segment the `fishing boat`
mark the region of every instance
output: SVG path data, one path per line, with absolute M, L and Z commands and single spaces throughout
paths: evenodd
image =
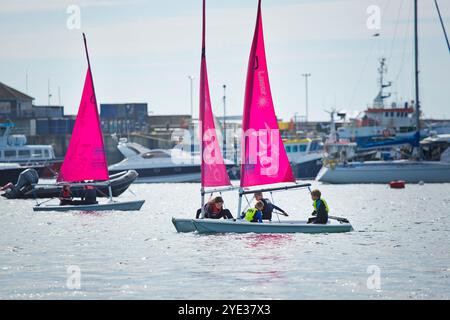
M 66 154 L 57 179 L 58 184 L 79 187 L 90 187 L 95 188 L 101 186 L 108 188 L 109 200 L 107 203 L 99 203 L 95 200 L 94 203 L 84 203 L 81 201 L 75 201 L 71 202 L 67 205 L 48 205 L 42 206 L 39 204 L 33 207 L 33 211 L 61 211 L 80 210 L 84 211 L 125 210 L 138 210 L 142 207 L 144 200 L 121 202 L 113 201 L 110 181 L 110 177 L 108 171 L 102 131 L 101 129 L 91 68 L 85 35 L 83 34 L 84 43 L 88 67 L 85 83 L 77 116 L 68 149 Z
M 255 30 L 250 55 L 247 74 L 242 130 L 241 174 L 237 215 L 238 219 L 217 220 L 213 219 L 192 219 L 191 225 L 186 220 L 180 221 L 177 230 L 182 229 L 194 229 L 199 233 L 321 233 L 348 232 L 353 230 L 352 226 L 348 220 L 344 218 L 330 219 L 328 223 L 319 225 L 308 224 L 307 221 L 274 221 L 266 223 L 253 223 L 244 221 L 241 217 L 243 197 L 256 192 L 271 192 L 293 189 L 309 189 L 310 184 L 299 184 L 295 182 L 295 178 L 286 153 L 279 130 L 271 94 L 265 54 L 261 10 L 261 0 L 259 0 Z M 202 217 L 204 217 L 203 206 L 205 193 L 202 187 Z M 208 168 L 210 170 L 218 170 L 217 166 Z
M 201 205 L 202 211 L 201 216 L 204 217 L 204 199 L 206 193 L 221 192 L 229 191 L 235 189 L 231 184 L 226 167 L 218 141 L 211 104 L 207 72 L 206 56 L 205 33 L 206 18 L 205 13 L 205 0 L 203 1 L 202 47 L 201 54 L 200 87 L 199 106 L 199 118 L 200 120 L 199 127 L 201 146 L 200 158 L 201 162 Z M 191 232 L 196 230 L 193 223 L 194 219 L 186 219 L 172 218 L 172 222 L 178 232 Z
M 305 138 L 303 139 L 287 139 L 283 141 L 286 152 L 289 160 L 293 169 L 294 175 L 296 179 L 314 179 L 322 167 L 324 154 L 324 147 L 321 138 Z

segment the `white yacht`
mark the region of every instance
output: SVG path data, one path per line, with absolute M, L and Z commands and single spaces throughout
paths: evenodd
M 129 142 L 125 139 L 120 139 L 118 145 L 119 150 L 125 158 L 121 161 L 108 167 L 110 174 L 113 174 L 127 170 L 136 170 L 139 175 L 135 183 L 169 183 L 192 182 L 199 182 L 201 177 L 200 160 L 200 156 L 191 154 L 182 150 L 176 148 L 172 149 L 149 149 L 137 143 Z M 226 166 L 230 169 L 234 166 L 234 162 L 224 159 Z
M 319 173 L 317 177 L 318 181 L 336 184 L 359 183 L 388 183 L 391 181 L 402 180 L 408 183 L 417 183 L 421 182 L 430 183 L 443 183 L 450 182 L 450 163 L 434 161 L 420 161 L 398 160 L 392 161 L 377 161 L 355 162 L 333 166 L 324 166 Z

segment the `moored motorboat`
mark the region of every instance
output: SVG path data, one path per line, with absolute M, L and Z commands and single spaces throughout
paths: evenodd
M 110 174 L 114 174 L 126 170 L 135 170 L 139 175 L 135 182 L 138 183 L 172 183 L 199 182 L 201 179 L 200 157 L 176 148 L 170 149 L 149 149 L 133 142 L 129 142 L 125 139 L 121 138 L 118 143 L 117 149 L 125 156 L 122 161 L 112 165 L 108 168 Z M 235 166 L 233 162 L 229 160 L 224 160 L 228 170 L 232 170 Z
M 403 160 L 395 160 L 391 161 L 378 161 L 352 162 L 344 164 L 339 164 L 331 166 L 323 166 L 315 180 L 326 183 L 337 184 L 364 183 L 388 183 L 394 180 L 403 180 L 407 183 L 418 183 L 422 181 L 426 183 L 446 183 L 450 182 L 450 163 L 446 163 L 441 161 L 425 161 Z
M 58 183 L 38 183 L 38 179 L 34 181 L 26 181 L 22 183 L 17 182 L 14 187 L 10 188 L 3 193 L 2 196 L 8 199 L 28 199 L 51 198 L 58 197 L 64 184 Z M 116 197 L 125 192 L 138 176 L 137 172 L 133 170 L 125 171 L 109 176 L 109 184 L 113 197 Z M 97 197 L 108 197 L 109 193 L 108 186 L 104 184 L 99 184 L 96 188 Z M 79 196 L 83 191 L 83 185 L 81 184 L 71 186 L 71 190 L 74 196 Z

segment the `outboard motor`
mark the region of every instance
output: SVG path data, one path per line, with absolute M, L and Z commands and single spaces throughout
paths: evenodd
M 10 189 L 6 191 L 6 193 L 2 195 L 9 199 L 14 199 L 20 197 L 20 193 L 21 194 L 25 193 L 23 192 L 32 188 L 32 184 L 37 184 L 39 180 L 39 176 L 37 171 L 33 168 L 29 168 L 21 172 L 18 179 L 16 184 Z

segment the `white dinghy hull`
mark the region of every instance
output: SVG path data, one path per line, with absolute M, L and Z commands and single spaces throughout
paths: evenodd
M 78 205 L 58 205 L 36 206 L 33 207 L 33 211 L 56 211 L 60 212 L 73 211 L 139 211 L 146 200 L 136 200 L 138 201 L 117 202 L 113 202 L 100 204 Z
M 193 219 L 192 222 L 195 228 L 198 233 L 336 233 L 349 232 L 353 230 L 352 224 L 330 220 L 330 222 L 326 224 L 307 224 L 306 221 L 273 222 L 255 223 L 251 223 L 241 219 L 235 221 L 230 220 Z
M 195 219 L 184 219 L 174 218 L 173 216 L 172 221 L 173 225 L 174 225 L 176 230 L 180 233 L 192 232 L 196 231 L 196 229 L 193 223 L 193 220 Z

